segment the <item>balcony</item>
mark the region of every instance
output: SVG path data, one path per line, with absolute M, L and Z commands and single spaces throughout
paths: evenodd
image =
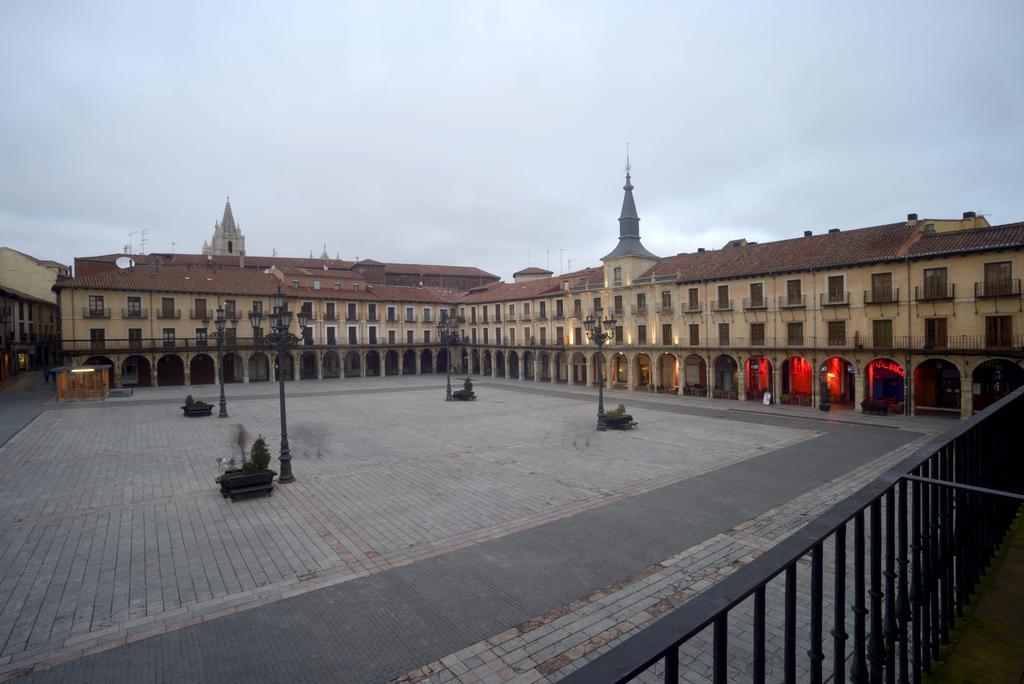
M 83 309 L 83 317 L 93 319 L 107 319 L 111 317 L 111 308 L 93 307 L 88 307 Z
M 521 314 L 519 317 L 519 321 L 522 322 L 529 322 L 533 319 L 532 318 L 530 314 Z
M 170 320 L 171 319 L 181 319 L 181 309 L 162 309 L 157 311 L 157 318 L 160 319 Z
M 147 309 L 122 309 L 122 319 L 148 319 L 149 315 Z
M 767 309 L 767 300 L 762 297 L 760 298 L 743 298 L 743 310 L 760 310 Z
M 1012 297 L 1020 297 L 1021 293 L 1020 286 L 1020 279 L 1009 279 L 995 281 L 975 282 L 975 298 L 981 298 Z
M 657 313 L 660 315 L 672 315 L 674 312 L 674 307 L 670 304 L 663 304 L 657 308 Z
M 547 317 L 546 312 L 543 312 L 543 311 L 538 314 L 537 319 L 538 320 L 547 320 Z
M 899 289 L 885 288 L 879 288 L 864 291 L 864 301 L 865 305 L 874 305 L 896 303 L 900 302 L 900 293 Z
M 718 300 L 712 303 L 712 310 L 720 312 L 733 310 L 733 300 L 729 299 L 730 300 Z
M 637 316 L 647 316 L 647 307 L 644 305 L 635 305 L 631 307 L 631 311 L 632 315 Z
M 850 302 L 849 291 L 840 292 L 820 293 L 820 305 L 823 307 L 849 306 Z
M 553 315 L 553 319 L 556 320 L 564 320 L 565 318 L 564 313 L 560 311 L 558 311 Z
M 360 320 L 358 316 L 358 314 L 348 313 L 350 314 L 346 314 L 345 321 L 348 322 L 357 322 Z
M 195 320 L 210 320 L 216 317 L 215 311 L 204 309 L 190 309 L 190 319 Z
M 433 319 L 430 313 L 424 313 L 422 322 L 428 324 L 433 323 Z M 496 319 L 499 321 L 500 323 L 500 319 Z
M 624 307 L 613 307 L 609 312 L 611 316 L 621 318 L 624 314 Z
M 406 314 L 404 321 L 406 323 L 413 323 L 417 322 L 417 318 L 415 314 Z
M 915 286 L 914 292 L 916 301 L 941 301 L 954 299 L 955 295 L 955 284 L 931 284 L 923 286 Z
M 779 308 L 806 308 L 806 295 L 786 295 L 778 297 L 778 304 Z
M 377 314 L 368 314 L 366 318 L 367 323 L 368 322 L 380 322 L 380 320 Z
M 699 301 L 688 301 L 683 304 L 683 313 L 703 313 L 703 303 Z
M 326 311 L 323 316 L 323 320 L 326 322 L 337 322 L 339 319 L 337 313 L 332 311 Z

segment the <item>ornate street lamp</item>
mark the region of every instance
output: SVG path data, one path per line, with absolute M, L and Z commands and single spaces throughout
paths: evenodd
M 602 431 L 607 429 L 603 400 L 603 385 L 602 368 L 604 364 L 603 346 L 613 336 L 616 320 L 610 317 L 602 320 L 603 312 L 601 308 L 596 308 L 593 314 L 587 316 L 584 321 L 586 335 L 589 340 L 597 344 L 602 361 L 598 364 L 598 376 L 599 398 L 596 429 Z
M 292 314 L 288 309 L 280 287 L 278 287 L 273 313 L 267 317 L 272 332 L 262 337 L 263 341 L 277 348 L 281 428 L 280 471 L 278 478 L 279 483 L 294 482 L 291 465 L 291 458 L 287 435 L 284 372 L 285 367 L 284 358 L 290 347 L 297 345 L 301 339 L 289 331 Z M 262 311 L 252 311 L 249 316 L 254 332 L 261 327 L 263 316 Z M 301 309 L 297 317 L 300 331 L 305 329 L 308 322 L 307 314 Z
M 216 308 L 216 317 L 214 320 L 215 330 L 212 334 L 216 337 L 217 341 L 218 361 L 218 379 L 220 391 L 219 408 L 218 417 L 223 418 L 228 417 L 224 387 L 223 347 L 225 338 L 234 335 L 237 324 L 237 320 L 232 317 L 230 329 L 227 328 L 227 320 L 225 319 L 223 306 Z M 209 319 L 203 319 L 203 324 L 204 328 L 208 327 L 209 323 Z
M 11 365 L 10 372 L 12 375 L 16 370 L 16 357 L 12 351 L 13 333 L 12 308 L 11 306 L 0 307 L 0 328 L 2 328 L 2 340 L 4 349 L 7 353 Z M 11 330 L 9 334 L 7 328 L 9 322 L 11 325 Z
M 828 366 L 827 363 L 820 366 L 820 379 L 821 399 L 820 397 L 819 407 L 821 411 L 830 411 L 831 403 L 828 372 Z
M 458 342 L 458 332 L 457 323 L 452 315 L 451 317 L 448 312 L 442 310 L 440 318 L 436 326 L 439 340 L 445 347 L 446 353 L 447 385 L 446 383 L 446 401 L 453 401 L 451 386 L 451 368 L 452 364 L 451 345 Z

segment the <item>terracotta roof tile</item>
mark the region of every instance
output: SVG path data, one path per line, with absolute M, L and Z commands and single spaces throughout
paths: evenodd
M 57 288 L 85 289 L 89 288 L 119 290 L 176 292 L 208 294 L 242 294 L 269 295 L 275 293 L 280 282 L 276 277 L 258 270 L 211 266 L 168 266 L 142 265 L 123 270 L 115 269 L 90 274 L 65 280 L 57 284 Z
M 497 276 L 476 267 L 462 266 L 421 264 L 385 263 L 385 272 L 390 274 L 413 275 L 426 275 L 472 277 L 492 279 L 497 279 Z
M 983 228 L 922 235 L 921 239 L 911 246 L 908 252 L 908 256 L 919 258 L 961 252 L 1024 247 L 1024 222 L 1020 222 Z
M 475 288 L 465 293 L 458 299 L 458 303 L 482 303 L 499 302 L 540 297 L 563 292 L 562 281 L 557 278 L 545 278 L 519 283 L 494 283 L 481 287 Z

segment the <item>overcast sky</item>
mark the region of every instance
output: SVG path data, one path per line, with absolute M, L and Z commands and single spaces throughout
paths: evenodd
M 1024 220 L 1024 2 L 722 2 L 692 3 L 504 2 L 139 2 L 6 0 L 0 4 L 0 243 L 70 264 L 75 256 L 122 251 L 132 231 L 148 229 L 147 251 L 199 251 L 229 194 L 250 254 L 318 255 L 323 247 L 343 258 L 476 265 L 507 278 L 527 264 L 565 271 L 596 264 L 616 243 L 626 140 L 630 147 L 643 242 L 656 255 L 719 247 L 734 237 L 761 240 L 903 220 L 908 212 L 940 218 L 975 209 L 996 224 Z

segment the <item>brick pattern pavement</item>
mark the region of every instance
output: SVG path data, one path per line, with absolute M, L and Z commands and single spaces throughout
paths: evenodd
M 525 682 L 556 681 L 636 633 L 641 628 L 710 587 L 802 527 L 807 521 L 854 493 L 921 446 L 931 435 L 925 435 L 839 478 L 648 568 L 517 626 L 409 672 L 395 682 Z M 753 647 L 753 609 L 752 598 L 729 613 L 730 678 L 749 679 Z M 784 580 L 781 576 L 769 584 L 766 599 L 767 675 L 781 675 L 782 665 Z M 680 649 L 681 682 L 706 682 L 711 680 L 711 629 L 706 629 Z M 833 657 L 830 630 L 833 602 L 834 557 L 831 548 L 826 548 L 824 567 L 825 665 L 827 672 Z M 810 604 L 804 594 L 799 601 L 797 625 L 798 680 L 807 679 L 806 659 Z M 662 681 L 663 669 L 657 665 L 637 680 L 644 682 Z M 806 581 L 810 572 L 807 557 L 800 562 L 799 581 Z M 848 571 L 853 573 L 852 528 L 848 536 Z M 852 585 L 845 605 L 853 606 Z M 852 621 L 846 631 L 852 634 Z
M 260 433 L 275 437 L 278 421 L 276 399 L 270 392 L 230 404 L 231 419 L 184 419 L 174 404 L 123 401 L 102 406 L 77 406 L 46 411 L 0 451 L 0 677 L 40 668 L 523 530 L 730 465 L 817 436 L 815 431 L 654 413 L 643 415 L 645 430 L 627 434 L 594 434 L 591 406 L 557 396 L 527 395 L 489 388 L 486 399 L 460 406 L 459 420 L 451 420 L 452 405 L 398 394 L 360 392 L 290 399 L 290 436 L 299 481 L 268 498 L 230 504 L 214 490 L 215 459 L 238 455 L 239 425 L 246 426 L 243 443 Z

